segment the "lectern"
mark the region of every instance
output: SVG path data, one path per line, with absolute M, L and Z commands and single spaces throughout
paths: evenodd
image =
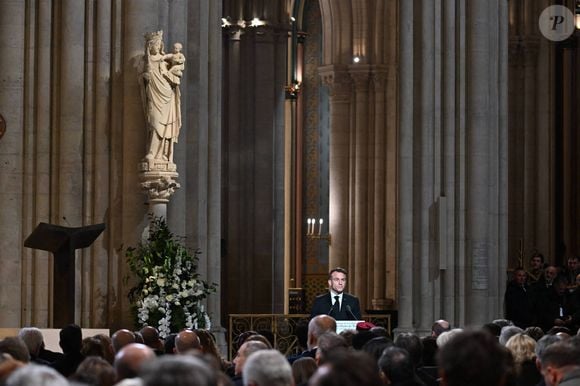
M 92 244 L 105 228 L 105 224 L 99 224 L 81 227 L 65 227 L 41 222 L 23 243 L 25 247 L 52 252 L 54 256 L 53 273 L 53 327 L 60 328 L 75 321 L 75 255 L 76 249 L 85 248 Z

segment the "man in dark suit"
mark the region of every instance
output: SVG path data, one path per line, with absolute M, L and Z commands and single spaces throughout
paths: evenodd
M 318 315 L 325 314 L 331 316 L 336 320 L 362 320 L 361 316 L 359 300 L 354 296 L 344 292 L 346 286 L 347 276 L 347 272 L 344 268 L 337 267 L 330 271 L 328 280 L 329 292 L 319 296 L 314 301 L 311 313 L 311 318 Z

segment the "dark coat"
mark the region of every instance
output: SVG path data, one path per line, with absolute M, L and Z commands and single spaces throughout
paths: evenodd
M 510 320 L 517 326 L 523 329 L 527 328 L 533 324 L 533 314 L 531 294 L 530 290 L 525 286 L 521 286 L 512 281 L 507 286 L 504 298 L 505 306 L 505 315 L 506 319 Z
M 342 302 L 340 310 L 338 306 L 333 307 L 332 302 L 331 293 L 329 292 L 319 296 L 314 301 L 311 314 L 311 318 L 318 315 L 327 314 L 337 320 L 362 320 L 359 301 L 356 297 L 346 293 L 343 293 Z

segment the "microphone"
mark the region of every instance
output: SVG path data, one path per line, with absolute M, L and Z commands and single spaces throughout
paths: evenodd
M 331 315 L 331 314 L 333 311 L 335 306 L 338 302 L 337 300 L 331 307 L 327 313 L 327 315 Z
M 346 310 L 347 314 L 349 314 L 352 318 L 352 320 L 356 320 L 358 319 L 354 314 L 351 309 L 350 305 L 346 305 Z

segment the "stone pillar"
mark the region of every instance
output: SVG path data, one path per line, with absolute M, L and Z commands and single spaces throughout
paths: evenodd
M 482 0 L 466 2 L 450 0 L 435 3 L 425 0 L 419 7 L 413 2 L 401 2 L 400 65 L 401 93 L 399 192 L 400 233 L 399 238 L 399 329 L 426 332 L 435 319 L 443 318 L 458 326 L 477 325 L 501 316 L 501 306 L 507 250 L 507 147 L 507 75 L 507 2 Z
M 351 278 L 350 290 L 359 296 L 363 296 L 362 302 L 366 306 L 366 295 L 370 282 L 368 268 L 373 266 L 372 246 L 372 231 L 371 223 L 369 216 L 373 211 L 374 202 L 371 194 L 376 182 L 372 178 L 372 170 L 369 174 L 369 169 L 375 165 L 370 161 L 374 149 L 370 146 L 374 138 L 373 131 L 369 129 L 369 94 L 370 66 L 363 64 L 349 65 L 349 74 L 353 80 L 354 90 L 354 124 L 350 131 L 351 143 L 350 148 L 351 152 L 350 159 L 351 186 L 352 196 L 350 200 L 349 219 L 350 239 L 348 268 Z
M 224 269 L 229 280 L 223 305 L 230 313 L 253 313 L 282 312 L 284 308 L 284 219 L 288 214 L 284 212 L 284 90 L 286 82 L 285 64 L 287 60 L 287 35 L 290 24 L 286 13 L 281 12 L 280 2 L 250 3 L 243 10 L 233 2 L 224 2 L 224 17 L 232 23 L 223 29 L 227 37 L 224 43 L 224 74 L 227 74 L 223 89 L 228 90 L 224 103 L 229 119 L 224 122 L 223 135 L 228 151 L 224 158 L 225 210 L 222 217 L 228 262 Z M 250 13 L 260 20 L 260 25 L 252 25 L 251 19 L 244 20 Z M 248 286 L 247 276 L 253 276 L 253 285 Z M 257 265 L 265 268 L 256 272 Z
M 330 183 L 329 218 L 329 232 L 332 238 L 329 250 L 329 267 L 341 266 L 347 267 L 349 252 L 349 231 L 350 215 L 349 210 L 350 204 L 349 185 L 350 131 L 351 81 L 346 68 L 339 66 L 326 66 L 319 68 L 323 83 L 330 88 L 329 108 L 330 124 L 329 176 Z
M 383 66 L 372 69 L 371 78 L 374 101 L 374 122 L 370 146 L 373 150 L 374 157 L 369 160 L 373 165 L 373 173 L 372 177 L 374 189 L 369 194 L 374 204 L 373 211 L 369 213 L 369 218 L 372 223 L 372 242 L 370 246 L 372 259 L 369 263 L 369 276 L 372 276 L 372 289 L 369 289 L 371 302 L 368 307 L 379 310 L 384 310 L 390 305 L 387 299 L 387 280 L 386 276 L 387 250 L 387 224 L 387 171 L 387 151 L 386 108 L 386 96 L 387 70 Z

